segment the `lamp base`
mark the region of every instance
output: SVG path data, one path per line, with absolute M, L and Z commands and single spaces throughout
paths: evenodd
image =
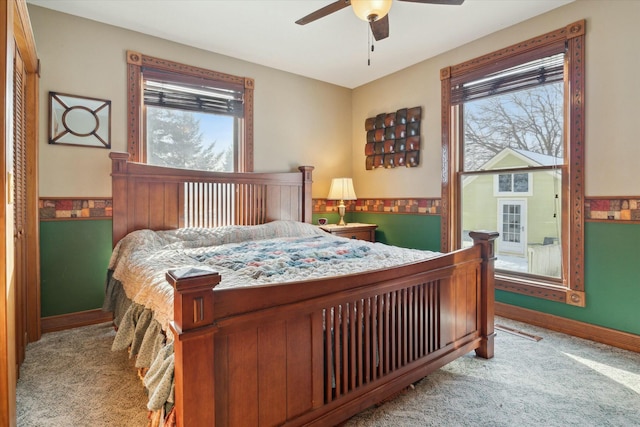
M 338 207 L 340 218 L 340 219 L 337 225 L 342 226 L 346 225 L 344 218 L 346 208 L 343 200 L 340 200 L 339 206 Z

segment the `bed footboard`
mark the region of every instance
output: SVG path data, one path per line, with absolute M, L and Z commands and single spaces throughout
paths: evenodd
M 175 374 L 176 418 L 179 425 L 334 425 L 399 391 L 449 362 L 473 350 L 481 357 L 493 358 L 494 276 L 494 243 L 497 233 L 473 232 L 474 246 L 429 260 L 392 269 L 303 282 L 235 289 L 214 289 L 221 277 L 212 272 L 171 271 L 166 278 L 175 288 L 173 332 L 175 336 Z

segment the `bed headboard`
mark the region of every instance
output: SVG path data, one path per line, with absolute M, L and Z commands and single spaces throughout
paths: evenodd
M 300 166 L 298 172 L 276 173 L 228 173 L 196 171 L 155 166 L 128 161 L 129 153 L 110 152 L 109 156 L 112 160 L 113 240 L 113 245 L 130 232 L 141 229 L 165 230 L 186 227 L 210 227 L 226 225 L 254 225 L 276 220 L 296 220 L 310 223 L 312 215 L 312 166 Z

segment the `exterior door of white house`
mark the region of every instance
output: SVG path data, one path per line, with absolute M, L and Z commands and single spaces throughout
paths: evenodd
M 498 245 L 498 252 L 524 256 L 526 245 L 526 200 L 520 199 L 498 199 L 498 228 L 500 235 Z

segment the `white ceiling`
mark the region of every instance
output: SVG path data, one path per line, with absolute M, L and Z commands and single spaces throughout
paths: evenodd
M 395 1 L 389 14 L 390 37 L 375 43 L 375 51 L 371 53 L 371 65 L 367 66 L 368 50 L 368 24 L 358 19 L 348 7 L 304 26 L 295 24 L 296 20 L 334 1 L 330 0 L 27 0 L 29 3 L 158 37 L 342 86 L 353 88 L 407 67 L 478 38 L 566 4 L 575 0 L 467 0 L 460 6 L 447 6 Z

